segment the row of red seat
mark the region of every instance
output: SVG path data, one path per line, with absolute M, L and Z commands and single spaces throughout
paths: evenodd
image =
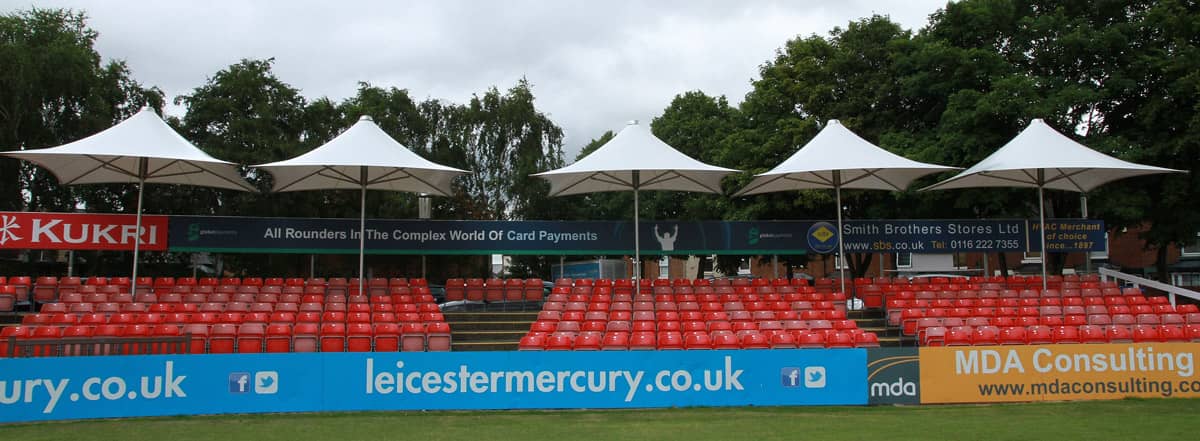
M 309 302 L 301 303 L 283 302 L 277 303 L 257 302 L 253 303 L 237 302 L 171 303 L 143 303 L 139 302 L 123 303 L 48 303 L 41 306 L 39 313 L 60 313 L 64 312 L 81 313 L 156 312 L 162 313 L 185 312 L 308 312 L 340 311 L 345 312 L 382 312 L 405 313 L 411 312 L 420 313 L 441 311 L 436 303 L 331 303 Z
M 540 301 L 544 294 L 544 284 L 542 279 L 452 278 L 446 281 L 446 301 L 506 302 L 523 301 Z M 805 279 L 717 279 L 712 281 L 705 279 L 640 279 L 639 288 L 646 292 L 690 292 L 694 288 L 698 290 L 706 289 L 721 292 L 735 288 L 745 288 L 749 290 L 760 288 L 773 290 L 777 288 L 790 290 L 802 288 L 815 293 L 819 288 L 810 287 Z M 561 278 L 556 280 L 551 293 L 581 293 L 590 294 L 594 291 L 604 294 L 630 294 L 636 291 L 632 279 L 577 279 Z M 825 292 L 831 291 L 833 285 L 827 278 L 817 285 Z
M 359 292 L 359 278 L 314 278 L 246 277 L 208 278 L 138 277 L 137 293 L 130 289 L 133 285 L 128 277 L 59 277 L 46 276 L 34 278 L 26 276 L 0 277 L 0 311 L 12 311 L 15 305 L 31 301 L 41 303 L 56 301 L 64 294 L 101 292 L 109 294 L 128 293 L 132 294 L 177 292 L 181 294 L 219 291 L 233 293 L 257 293 L 261 291 L 283 293 L 287 292 L 324 293 L 328 290 L 342 294 Z M 373 278 L 368 280 L 365 291 L 383 294 L 394 288 L 424 289 L 427 294 L 428 282 L 422 278 Z
M 187 353 L 338 352 L 448 351 L 450 347 L 450 331 L 446 323 L 375 323 L 299 323 L 295 324 L 233 323 L 200 324 L 191 323 L 186 325 L 166 324 L 151 325 L 139 324 L 110 324 L 95 326 L 75 325 L 63 327 L 55 326 L 13 326 L 0 329 L 0 357 L 7 356 L 11 350 L 25 349 L 14 356 L 93 355 L 137 353 L 165 353 L 170 346 L 166 343 L 173 337 L 187 336 Z M 124 346 L 120 339 L 142 339 L 138 342 L 139 350 Z
M 1005 345 L 1069 344 L 1084 343 L 1129 343 L 1172 342 L 1200 342 L 1200 324 L 1176 325 L 1139 325 L 1069 325 L 1047 326 L 1043 325 L 1025 326 L 958 326 L 950 327 L 936 326 L 923 329 L 918 336 L 921 345 L 930 346 Z
M 597 331 L 603 332 L 612 331 L 681 331 L 685 332 L 698 331 L 714 332 L 719 331 L 776 330 L 825 329 L 847 330 L 858 329 L 857 321 L 844 319 L 829 320 L 825 319 L 803 320 L 799 319 L 785 320 L 733 320 L 713 318 L 706 320 L 638 320 L 620 319 L 606 320 L 600 319 L 578 320 L 565 320 L 539 319 L 531 324 L 530 333 Z
M 792 331 L 750 332 L 735 333 L 730 331 L 707 332 L 703 331 L 680 332 L 676 331 L 636 331 L 532 333 L 523 337 L 519 345 L 519 351 L 565 351 L 618 350 L 722 350 L 763 349 L 832 348 L 878 347 L 879 343 L 876 334 L 856 329 L 849 331 L 825 330 L 821 331 L 799 330 Z
M 405 313 L 379 312 L 348 312 L 336 311 L 314 312 L 276 312 L 181 312 L 163 313 L 149 312 L 105 314 L 101 313 L 46 313 L 28 314 L 22 317 L 21 325 L 50 325 L 65 326 L 77 324 L 93 325 L 108 324 L 157 324 L 168 323 L 173 324 L 202 323 L 264 323 L 329 322 L 352 323 L 360 322 L 371 323 L 425 323 L 444 322 L 445 318 L 441 312 Z
M 559 309 L 547 308 L 539 312 L 539 320 L 553 313 L 555 318 L 561 315 L 562 320 L 576 321 L 593 320 L 631 320 L 635 321 L 658 320 L 691 321 L 706 320 L 756 321 L 771 320 L 839 320 L 846 319 L 846 311 L 842 309 L 764 310 L 751 311 L 745 310 L 682 310 L 666 309 L 656 310 L 652 309 L 636 310 L 621 309 L 599 310 Z
M 908 300 L 896 299 L 888 300 L 888 312 L 911 308 L 961 308 L 984 307 L 1116 307 L 1128 308 L 1141 307 L 1159 308 L 1163 306 L 1172 307 L 1166 297 L 1134 297 L 1110 296 L 1108 297 L 1055 297 L 1033 298 L 1006 298 L 998 299 L 994 298 L 972 299 L 968 298 L 951 300 L 947 299 L 926 300 L 922 299 L 914 299 Z
M 138 287 L 147 286 L 155 288 L 177 286 L 216 286 L 221 285 L 244 286 L 338 286 L 359 285 L 359 278 L 323 278 L 241 277 L 226 277 L 222 278 L 208 277 L 197 278 L 189 277 L 138 277 Z M 0 284 L 7 284 L 34 286 L 38 285 L 49 286 L 108 285 L 131 286 L 131 279 L 127 277 L 114 277 L 92 276 L 84 278 L 74 276 L 64 277 L 42 276 L 36 278 L 36 283 L 32 283 L 29 276 L 0 278 Z M 368 279 L 368 286 L 428 286 L 428 281 L 423 278 L 372 278 Z
M 185 303 L 199 304 L 204 303 L 324 303 L 328 304 L 339 303 L 357 304 L 361 303 L 380 304 L 434 304 L 435 298 L 430 294 L 411 294 L 406 291 L 389 295 L 380 295 L 310 294 L 276 294 L 272 293 L 242 294 L 212 293 L 208 294 L 194 293 L 189 294 L 167 293 L 162 294 L 146 293 L 134 295 L 127 293 L 110 294 L 98 293 L 83 295 L 76 293 L 63 295 L 55 302 L 42 303 L 43 306 L 56 303 L 67 304 L 88 303 L 92 304 L 115 303 L 168 303 L 172 304 Z
M 878 277 L 870 278 L 866 277 L 854 278 L 851 283 L 856 286 L 875 285 L 895 285 L 928 284 L 940 285 L 969 283 L 976 284 L 1024 285 L 1041 287 L 1043 278 L 1039 275 L 1010 275 L 1008 276 L 939 276 L 929 277 L 925 276 L 913 277 Z M 1069 274 L 1067 275 L 1048 275 L 1046 281 L 1048 286 L 1059 286 L 1064 283 L 1101 283 L 1101 278 L 1096 274 Z
M 968 285 L 963 288 L 959 286 L 952 286 L 953 289 L 924 289 L 916 290 L 904 288 L 897 288 L 869 290 L 858 290 L 858 296 L 862 298 L 866 307 L 871 308 L 890 307 L 890 303 L 895 301 L 928 300 L 960 300 L 962 298 L 1019 298 L 1074 297 L 1135 296 L 1142 296 L 1142 291 L 1137 288 L 1130 288 L 1122 289 L 1113 284 L 1104 288 L 1064 289 L 1044 289 L 1037 288 L 1015 289 L 994 289 Z

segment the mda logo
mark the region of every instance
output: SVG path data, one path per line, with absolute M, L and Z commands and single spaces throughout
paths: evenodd
M 868 350 L 868 404 L 920 404 L 919 365 L 919 354 L 917 348 L 873 348 Z

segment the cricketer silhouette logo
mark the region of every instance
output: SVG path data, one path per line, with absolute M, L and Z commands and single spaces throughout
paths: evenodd
M 17 218 L 13 216 L 4 215 L 0 217 L 0 245 L 4 245 L 9 241 L 19 241 L 23 239 L 15 233 L 16 230 L 20 229 L 20 225 L 17 222 Z
M 674 251 L 675 242 L 679 234 L 679 228 L 677 224 L 673 226 L 673 232 L 663 232 L 660 234 L 659 226 L 656 224 L 654 228 L 654 234 L 663 251 Z

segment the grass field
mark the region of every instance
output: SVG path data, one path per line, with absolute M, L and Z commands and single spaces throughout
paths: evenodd
M 616 440 L 668 439 L 677 440 L 819 440 L 912 439 L 1065 440 L 1069 439 L 1110 440 L 1194 439 L 1198 435 L 1191 421 L 1200 411 L 1200 399 L 1133 399 L 1116 401 L 954 406 L 868 407 L 700 408 L 628 410 L 349 413 L 209 416 L 39 423 L 0 426 L 0 440 L 50 440 L 73 439 L 138 441 L 223 440 L 286 440 L 290 441 L 383 439 L 444 440 L 566 440 L 583 439 Z

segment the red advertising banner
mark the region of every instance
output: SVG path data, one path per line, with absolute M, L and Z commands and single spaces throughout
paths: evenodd
M 122 214 L 83 214 L 27 212 L 0 212 L 0 249 L 63 249 L 86 250 L 132 250 L 137 229 L 135 216 Z M 168 216 L 142 216 L 140 240 L 140 250 L 167 251 L 168 227 Z

